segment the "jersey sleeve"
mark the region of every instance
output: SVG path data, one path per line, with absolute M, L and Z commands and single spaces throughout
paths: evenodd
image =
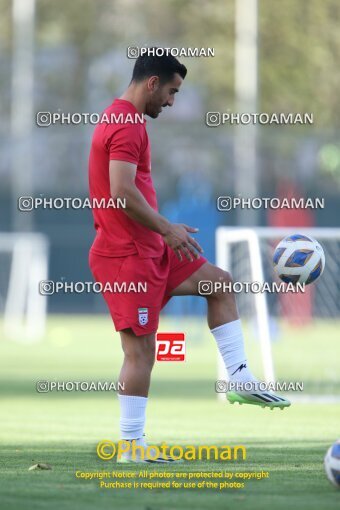
M 109 160 L 119 160 L 129 162 L 137 165 L 140 158 L 143 142 L 143 131 L 141 125 L 129 123 L 131 124 L 123 124 L 118 127 L 117 125 L 113 131 L 114 132 L 109 133 L 107 139 L 106 146 L 109 152 Z

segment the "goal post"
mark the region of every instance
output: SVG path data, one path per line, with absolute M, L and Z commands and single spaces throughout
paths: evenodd
M 325 271 L 316 285 L 317 293 L 316 315 L 323 317 L 336 317 L 339 310 L 338 304 L 340 300 L 338 294 L 339 282 L 335 281 L 339 273 L 335 268 L 339 266 L 340 228 L 310 228 L 294 227 L 264 227 L 250 228 L 228 227 L 218 227 L 216 231 L 216 262 L 219 267 L 230 272 L 234 281 L 269 282 L 277 280 L 274 270 L 272 258 L 276 244 L 283 238 L 297 232 L 315 238 L 322 243 L 325 253 Z M 241 318 L 251 307 L 251 315 L 256 321 L 261 353 L 261 360 L 265 382 L 275 382 L 275 366 L 272 353 L 271 316 L 276 313 L 279 317 L 280 312 L 278 303 L 276 303 L 274 312 L 269 313 L 268 298 L 266 291 L 244 296 L 237 294 L 238 305 L 241 304 Z M 218 354 L 218 380 L 224 380 L 228 379 L 221 355 Z M 221 393 L 217 396 L 222 399 L 226 396 Z
M 1 269 L 2 269 L 0 290 L 3 320 L 3 334 L 10 339 L 25 342 L 33 342 L 41 339 L 45 331 L 47 308 L 46 296 L 39 295 L 39 282 L 47 279 L 49 246 L 48 240 L 45 235 L 36 233 L 0 233 L 0 255 L 2 260 Z

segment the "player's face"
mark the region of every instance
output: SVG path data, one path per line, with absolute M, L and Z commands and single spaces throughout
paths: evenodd
M 164 107 L 173 105 L 175 98 L 175 94 L 178 92 L 183 80 L 182 79 L 179 74 L 176 73 L 171 81 L 161 85 L 158 77 L 151 77 L 148 84 L 149 88 L 149 98 L 146 105 L 146 109 L 145 113 L 152 118 L 157 118 L 161 112 Z

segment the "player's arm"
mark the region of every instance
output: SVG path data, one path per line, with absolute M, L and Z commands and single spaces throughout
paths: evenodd
M 195 239 L 190 236 L 190 233 L 194 233 L 199 230 L 183 224 L 172 224 L 150 206 L 135 184 L 136 172 L 137 168 L 135 164 L 116 160 L 111 160 L 109 170 L 111 195 L 115 201 L 119 198 L 125 198 L 126 202 L 126 207 L 124 211 L 130 218 L 138 222 L 153 231 L 162 235 L 165 241 L 175 252 L 180 260 L 182 259 L 182 252 L 189 260 L 193 260 L 191 254 L 196 258 L 199 258 L 199 252 L 203 251 Z

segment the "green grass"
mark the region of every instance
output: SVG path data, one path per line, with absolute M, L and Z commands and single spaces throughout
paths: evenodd
M 194 508 L 257 510 L 293 508 L 299 509 L 339 508 L 339 494 L 329 483 L 324 474 L 322 461 L 326 449 L 339 436 L 340 405 L 322 404 L 294 404 L 290 409 L 283 411 L 232 405 L 216 401 L 214 390 L 216 374 L 216 351 L 207 329 L 201 321 L 163 321 L 160 330 L 186 331 L 188 342 L 186 363 L 159 363 L 155 368 L 147 415 L 147 435 L 150 443 L 231 445 L 244 444 L 247 449 L 247 461 L 230 462 L 196 461 L 168 467 L 172 471 L 269 471 L 270 479 L 246 482 L 245 489 L 220 491 L 212 489 L 194 490 L 100 489 L 97 481 L 76 480 L 75 471 L 136 470 L 135 467 L 116 465 L 114 461 L 101 461 L 96 454 L 96 444 L 103 439 L 118 440 L 119 415 L 116 396 L 106 392 L 96 393 L 65 392 L 40 394 L 34 390 L 37 380 L 116 380 L 122 358 L 118 334 L 113 334 L 109 318 L 53 317 L 49 319 L 46 339 L 41 343 L 29 346 L 7 341 L 0 343 L 1 374 L 0 378 L 1 404 L 0 509 L 97 509 L 115 508 L 156 510 Z M 315 389 L 319 393 L 338 393 L 340 385 L 337 363 L 340 354 L 337 339 L 338 324 L 320 323 L 303 330 L 282 329 L 282 339 L 274 344 L 276 366 L 280 379 L 308 380 L 309 392 Z M 259 347 L 248 330 L 248 350 L 252 364 L 260 368 Z M 28 471 L 28 467 L 38 461 L 52 464 L 52 471 Z M 164 471 L 161 467 L 147 466 L 148 470 Z

